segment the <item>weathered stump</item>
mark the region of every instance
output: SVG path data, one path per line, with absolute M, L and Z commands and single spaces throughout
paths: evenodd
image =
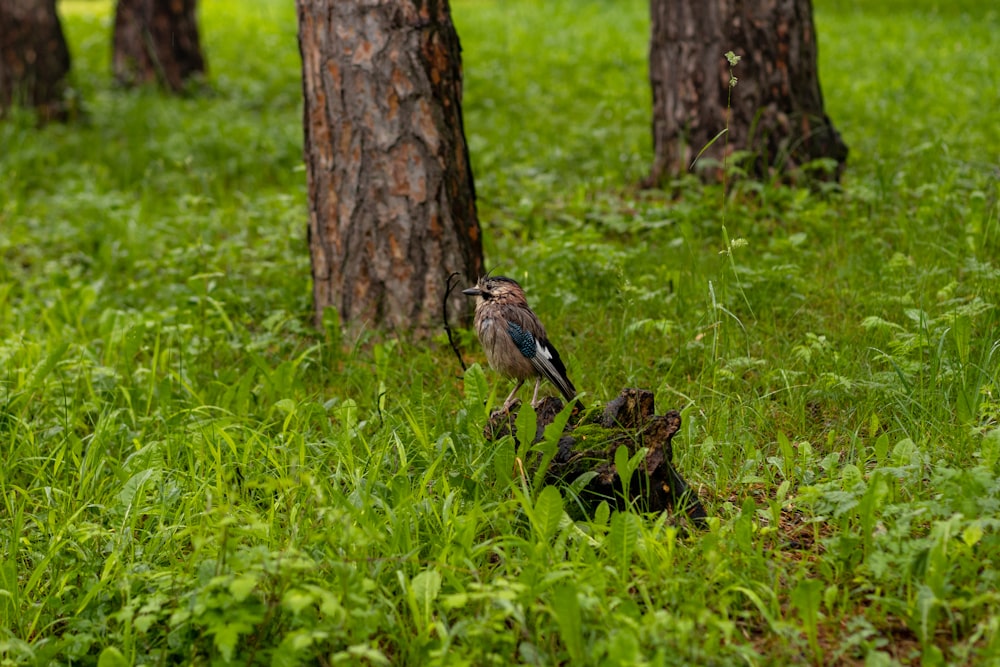
M 675 409 L 661 415 L 654 414 L 654 395 L 648 390 L 625 388 L 618 397 L 606 404 L 603 412 L 566 427 L 545 476 L 546 483 L 560 485 L 568 484 L 586 473 L 595 473 L 579 493 L 579 499 L 592 511 L 602 500 L 621 511 L 636 502 L 645 510 L 658 513 L 672 508 L 685 512 L 695 523 L 702 524 L 707 515 L 696 493 L 689 486 L 673 465 L 672 438 L 680 428 L 681 416 Z M 500 411 L 492 414 L 483 432 L 487 440 L 494 441 L 508 434 L 516 437 L 516 416 L 519 402 L 508 411 Z M 554 397 L 545 397 L 537 407 L 537 425 L 533 442 L 541 442 L 546 427 L 564 407 L 562 401 Z M 626 446 L 631 459 L 640 448 L 647 448 L 644 460 L 638 465 L 625 485 L 615 464 L 615 453 L 621 445 Z M 538 464 L 537 460 L 526 465 Z

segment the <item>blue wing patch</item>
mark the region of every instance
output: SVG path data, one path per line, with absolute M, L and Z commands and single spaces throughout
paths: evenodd
M 507 321 L 507 330 L 512 340 L 524 357 L 530 359 L 535 357 L 537 352 L 537 348 L 535 339 L 532 333 L 524 329 L 516 323 Z

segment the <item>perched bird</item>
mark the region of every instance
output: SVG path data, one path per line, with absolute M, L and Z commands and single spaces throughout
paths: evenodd
M 571 401 L 576 395 L 576 390 L 568 378 L 565 367 L 557 351 L 548 340 L 544 326 L 528 305 L 522 288 L 515 280 L 505 277 L 488 275 L 479 279 L 475 287 L 464 290 L 464 294 L 476 298 L 474 325 L 491 367 L 502 375 L 517 380 L 517 384 L 504 403 L 504 409 L 509 409 L 517 392 L 528 378 L 535 377 L 536 381 L 532 404 L 537 405 L 539 385 L 543 377 L 555 385 L 566 400 Z

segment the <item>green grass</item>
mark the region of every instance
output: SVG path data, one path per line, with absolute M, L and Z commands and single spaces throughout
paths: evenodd
M 64 0 L 60 5 L 74 60 L 72 82 L 88 113 L 80 123 L 40 128 L 20 113 L 0 124 L 0 660 L 4 664 L 255 663 L 288 664 L 989 664 L 1000 660 L 1000 429 L 1000 222 L 998 172 L 1000 14 L 988 3 L 816 1 L 821 77 L 829 114 L 852 150 L 842 188 L 792 190 L 775 183 L 738 183 L 730 196 L 683 178 L 667 193 L 635 189 L 650 162 L 646 2 L 456 0 L 453 10 L 465 51 L 465 116 L 490 264 L 522 281 L 590 404 L 609 399 L 627 385 L 654 389 L 659 409 L 683 410 L 676 460 L 713 515 L 705 532 L 684 532 L 673 517 L 609 512 L 571 521 L 573 494 L 510 482 L 514 443 L 483 443 L 484 399 L 509 388 L 477 365 L 464 375 L 442 335 L 425 345 L 368 334 L 357 340 L 312 330 L 295 8 L 279 0 L 204 3 L 201 27 L 210 70 L 207 90 L 185 99 L 115 89 L 108 72 L 109 2 Z M 461 332 L 466 360 L 484 363 L 471 333 Z

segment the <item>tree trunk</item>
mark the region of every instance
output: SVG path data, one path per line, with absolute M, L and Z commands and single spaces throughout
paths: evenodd
M 132 86 L 156 82 L 174 92 L 182 91 L 187 81 L 197 75 L 204 74 L 206 68 L 200 45 L 196 14 L 196 0 L 119 0 L 115 16 L 112 67 L 115 78 L 123 85 Z
M 0 113 L 15 104 L 35 107 L 41 119 L 63 118 L 67 110 L 64 98 L 65 78 L 70 68 L 70 56 L 56 10 L 55 0 L 1 0 L 0 5 Z
M 303 67 L 305 149 L 310 207 L 309 227 L 316 324 L 320 326 L 325 308 L 334 307 L 349 331 L 370 325 L 427 333 L 440 313 L 449 274 L 458 271 L 472 284 L 483 270 L 482 250 L 473 183 L 461 113 L 462 84 L 459 41 L 451 21 L 448 0 L 368 0 L 362 3 L 339 0 L 297 0 L 300 44 Z M 459 291 L 447 299 L 452 312 L 469 312 Z
M 600 415 L 583 423 L 567 425 L 544 474 L 545 484 L 573 485 L 584 475 L 590 478 L 578 491 L 577 496 L 581 504 L 591 512 L 603 501 L 620 511 L 634 506 L 644 511 L 661 512 L 671 509 L 682 511 L 697 525 L 704 525 L 707 514 L 696 492 L 690 488 L 673 464 L 672 439 L 681 427 L 681 415 L 674 409 L 663 415 L 654 415 L 654 394 L 646 390 L 627 388 L 607 404 Z M 517 409 L 510 411 L 503 410 L 493 413 L 484 429 L 484 437 L 491 442 L 507 435 L 516 436 Z M 536 430 L 531 444 L 543 441 L 545 428 L 553 422 L 565 405 L 556 397 L 545 397 L 536 408 Z M 620 446 L 625 446 L 630 460 L 641 447 L 646 449 L 645 455 L 626 480 L 616 465 L 616 453 Z M 530 468 L 537 468 L 542 459 L 540 454 L 536 460 L 524 462 Z
M 655 186 L 667 178 L 687 172 L 695 158 L 728 124 L 728 137 L 722 136 L 699 158 L 715 166 L 702 173 L 709 179 L 718 179 L 725 152 L 749 151 L 748 172 L 759 177 L 776 172 L 788 172 L 820 158 L 831 158 L 836 164 L 834 175 L 839 178 L 848 150 L 824 110 L 817 68 L 817 46 L 810 0 L 651 0 L 652 32 L 650 51 L 650 78 L 653 95 L 654 165 L 647 184 Z M 743 59 L 732 70 L 739 83 L 731 88 L 730 64 L 724 54 L 731 51 Z M 727 105 L 731 108 L 727 124 Z

